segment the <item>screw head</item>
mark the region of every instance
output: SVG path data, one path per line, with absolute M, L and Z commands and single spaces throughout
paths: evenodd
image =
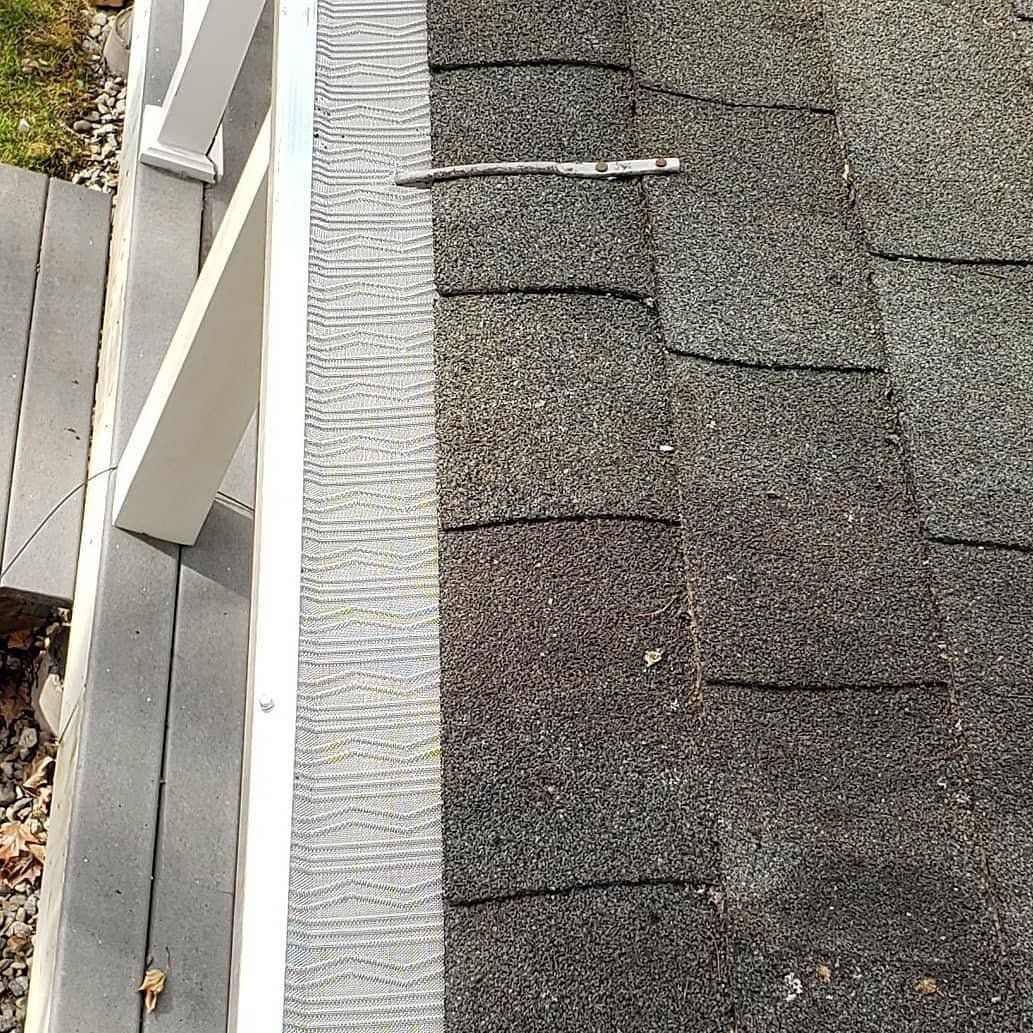
M 661 168 L 666 167 L 667 162 L 666 158 L 660 157 L 655 160 L 655 165 Z
M 608 170 L 608 166 L 607 162 L 603 161 L 598 161 L 595 166 L 596 171 L 601 172 L 605 172 Z
M 264 696 L 259 698 L 259 707 L 264 712 L 270 712 L 274 707 L 274 702 L 272 698 L 267 696 Z

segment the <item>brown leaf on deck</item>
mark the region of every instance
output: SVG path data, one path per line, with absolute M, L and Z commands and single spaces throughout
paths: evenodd
M 919 981 L 915 986 L 916 992 L 925 995 L 930 995 L 938 992 L 938 985 L 935 979 L 927 977 Z
M 823 963 L 819 963 L 815 969 L 816 974 L 822 983 L 828 985 L 831 980 L 831 971 L 829 967 Z
M 145 973 L 144 979 L 138 990 L 145 993 L 145 1009 L 149 1013 L 154 1011 L 157 1003 L 158 997 L 165 988 L 166 975 L 164 971 L 154 968 L 148 968 Z

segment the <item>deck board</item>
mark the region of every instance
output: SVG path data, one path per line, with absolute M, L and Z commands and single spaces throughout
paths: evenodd
M 4 310 L 0 322 L 0 542 L 5 530 L 19 412 L 36 280 L 36 275 L 48 183 L 46 176 L 6 165 L 0 165 L 0 239 L 4 240 L 0 254 L 0 301 Z
M 144 1031 L 180 1030 L 195 1033 L 225 1033 L 229 972 L 246 673 L 252 527 L 251 514 L 219 500 L 209 516 L 195 546 L 181 551 L 159 828 L 153 887 L 149 955 L 171 974 L 161 1009 L 144 1019 Z
M 52 179 L 48 191 L 11 484 L 11 505 L 6 526 L 1 588 L 59 603 L 69 603 L 73 594 L 102 314 L 109 234 L 110 196 Z

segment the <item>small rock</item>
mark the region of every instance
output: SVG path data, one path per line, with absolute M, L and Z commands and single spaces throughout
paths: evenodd
M 19 749 L 26 750 L 34 748 L 38 743 L 38 733 L 35 727 L 30 725 L 24 728 L 21 733 L 18 740 Z
M 93 39 L 97 39 L 101 36 L 103 27 L 100 25 L 95 23 L 90 27 L 89 32 L 89 36 Z
M 95 24 L 104 27 L 108 21 L 108 15 L 101 11 L 97 11 L 94 15 L 93 20 Z
M 28 988 L 28 979 L 23 976 L 18 976 L 11 980 L 9 986 L 9 990 L 16 998 L 20 998 L 26 995 Z
M 95 39 L 87 38 L 82 44 L 83 51 L 89 54 L 93 55 L 100 54 L 101 48 Z
M 95 123 L 100 121 L 101 117 L 99 113 L 95 111 L 90 111 L 86 116 L 86 120 Z
M 88 133 L 92 128 L 92 123 L 85 119 L 79 119 L 73 123 L 73 131 L 80 133 Z
M 31 125 L 28 120 L 23 117 L 19 121 L 17 127 L 19 133 L 27 133 L 31 131 Z
M 0 786 L 0 806 L 7 806 L 16 800 L 16 791 L 14 786 L 9 783 L 2 783 Z

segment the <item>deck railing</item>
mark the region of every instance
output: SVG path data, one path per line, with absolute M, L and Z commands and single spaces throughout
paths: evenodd
M 259 393 L 266 255 L 270 129 L 268 118 L 257 138 L 201 272 L 118 466 L 113 515 L 116 526 L 182 544 L 194 544 L 238 445 L 254 413 Z M 219 128 L 264 5 L 264 0 L 187 0 L 182 50 L 163 103 L 145 108 L 140 160 L 175 174 L 211 183 L 221 175 Z

